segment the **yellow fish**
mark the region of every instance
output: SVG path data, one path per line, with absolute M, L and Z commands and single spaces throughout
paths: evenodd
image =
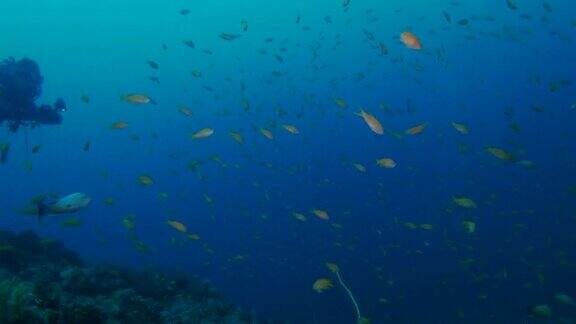
M 574 300 L 571 296 L 561 293 L 559 293 L 554 295 L 554 299 L 558 302 L 562 304 L 569 305 L 576 305 L 575 301 Z
M 506 161 L 510 161 L 515 160 L 515 156 L 510 153 L 502 149 L 494 147 L 487 147 L 486 150 L 488 152 L 497 158 Z
M 432 224 L 421 224 L 419 225 L 421 229 L 428 230 L 433 230 L 433 228 L 434 228 Z
M 340 98 L 335 98 L 334 101 L 340 108 L 345 108 L 347 107 L 347 103 L 344 99 Z
M 302 214 L 295 212 L 294 213 L 293 211 L 292 216 L 298 220 L 303 222 L 307 220 L 307 218 Z
M 337 264 L 328 262 L 325 264 L 326 266 L 331 272 L 336 273 L 340 271 L 340 270 Z
M 154 184 L 154 181 L 152 177 L 148 175 L 142 175 L 138 177 L 138 182 L 142 185 L 146 186 L 150 186 Z
M 325 220 L 329 220 L 329 216 L 327 212 L 327 211 L 317 209 L 313 209 L 312 212 L 314 215 L 321 219 Z
M 462 224 L 463 227 L 466 232 L 470 234 L 474 233 L 476 229 L 476 223 L 471 221 L 463 221 Z
M 459 132 L 462 134 L 468 134 L 469 132 L 469 130 L 467 126 L 463 124 L 455 122 L 452 122 L 452 126 Z
M 299 129 L 292 125 L 285 124 L 281 126 L 287 131 L 292 134 L 299 134 Z
M 142 105 L 151 103 L 155 102 L 148 96 L 144 94 L 127 94 L 127 95 L 120 96 L 122 100 L 131 104 L 135 104 Z
M 270 140 L 273 140 L 274 138 L 274 137 L 271 131 L 267 129 L 263 128 L 260 128 L 260 133 L 265 137 Z
M 111 126 L 112 129 L 125 129 L 130 125 L 126 122 L 122 121 L 116 121 L 118 122 L 114 122 Z
M 171 220 L 167 221 L 167 224 L 178 231 L 182 233 L 186 233 L 187 229 L 186 226 L 182 223 L 174 220 Z
M 214 134 L 214 130 L 211 128 L 204 128 L 200 130 L 193 134 L 192 133 L 192 138 L 195 139 L 201 139 L 209 137 L 213 135 Z
M 356 163 L 352 163 L 352 164 L 356 170 L 360 171 L 358 172 L 364 172 L 362 173 L 366 172 L 366 168 L 362 164 Z
M 469 209 L 473 209 L 477 208 L 477 204 L 471 199 L 466 197 L 453 197 L 452 200 L 455 204 L 461 207 Z
M 192 110 L 184 106 L 181 106 L 178 110 L 180 113 L 187 117 L 192 117 L 193 115 L 193 114 Z
M 129 214 L 122 219 L 122 223 L 124 227 L 128 230 L 134 230 L 136 225 L 135 224 L 134 219 L 135 221 L 135 215 L 133 214 Z
M 333 288 L 333 284 L 331 280 L 326 278 L 320 278 L 315 281 L 312 288 L 316 291 L 316 292 L 321 293 L 326 290 Z
M 377 165 L 384 168 L 394 168 L 398 165 L 397 164 L 393 159 L 389 158 L 384 158 L 376 160 Z
M 405 222 L 404 225 L 406 227 L 412 230 L 412 229 L 416 229 L 418 227 L 415 223 L 411 222 Z

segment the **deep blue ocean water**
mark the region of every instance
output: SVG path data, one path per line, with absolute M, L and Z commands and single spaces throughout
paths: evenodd
M 514 0 L 516 11 L 504 1 L 351 0 L 345 8 L 341 0 L 243 1 L 128 0 L 120 1 L 21 0 L 0 2 L 0 57 L 31 58 L 39 63 L 44 78 L 42 103 L 61 97 L 69 104 L 62 125 L 38 127 L 12 134 L 3 126 L 0 141 L 12 145 L 7 162 L 0 166 L 0 228 L 18 231 L 33 230 L 43 237 L 59 239 L 87 260 L 144 269 L 148 267 L 185 271 L 212 282 L 232 303 L 256 312 L 260 318 L 297 323 L 355 323 L 356 315 L 347 294 L 324 263 L 335 263 L 358 302 L 362 315 L 378 323 L 575 323 L 576 306 L 559 303 L 553 296 L 560 293 L 576 297 L 576 231 L 576 94 L 576 5 L 567 0 Z M 42 193 L 68 194 L 86 192 L 94 201 L 74 216 L 46 216 L 41 222 L 17 212 L 35 195 Z M 374 115 L 384 127 L 384 135 L 375 134 L 356 113 L 362 109 Z M 127 93 L 143 93 L 153 98 L 156 104 L 132 105 L 119 98 Z M 415 33 L 422 43 L 422 50 L 408 49 L 399 39 L 404 31 Z M 176 219 L 201 238 L 193 241 L 165 223 Z M 541 319 L 526 310 L 534 305 L 549 305 L 552 317 Z M 334 287 L 318 294 L 312 287 L 317 278 L 332 279 Z M 215 129 L 211 137 L 193 140 L 191 134 L 206 127 Z M 463 208 L 452 201 L 457 197 L 471 198 L 477 208 Z M 486 148 L 502 148 L 515 158 L 499 159 Z M 396 168 L 378 167 L 376 159 L 393 158 Z M 129 214 L 135 215 L 133 234 L 121 221 Z M 406 129 L 426 123 L 423 133 L 408 135 Z M 152 176 L 153 184 L 147 187 L 137 181 L 140 175 Z M 70 217 L 81 220 L 81 227 L 61 226 Z M 328 221 L 313 215 L 314 208 L 328 212 Z M 285 131 L 283 123 L 298 127 L 298 136 Z M 129 123 L 127 129 L 111 129 L 117 120 Z M 470 131 L 463 135 L 452 126 L 455 121 Z M 244 143 L 236 143 L 228 133 L 241 133 Z M 184 105 L 194 113 L 189 118 L 177 110 Z M 476 231 L 467 231 L 462 222 L 474 222 Z M 231 41 L 220 38 L 221 33 L 241 36 Z M 272 141 L 261 134 L 261 128 L 273 132 Z M 345 109 L 336 104 L 337 97 L 346 101 Z M 306 221 L 297 220 L 292 213 L 304 214 Z M 136 244 L 145 244 L 147 251 L 138 251 Z M 92 144 L 88 152 L 82 149 L 87 140 Z M 147 62 L 154 61 L 160 66 L 154 70 Z M 41 145 L 36 155 L 29 148 Z M 362 173 L 353 163 L 366 167 Z M 183 43 L 192 40 L 194 49 Z

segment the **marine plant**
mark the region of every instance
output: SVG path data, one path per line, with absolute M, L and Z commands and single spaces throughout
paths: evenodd
M 340 270 L 339 266 L 333 263 L 326 263 L 327 268 L 333 273 L 335 274 L 337 278 L 339 283 L 347 293 L 349 297 L 352 302 L 356 312 L 357 318 L 357 323 L 360 324 L 369 324 L 370 320 L 367 318 L 362 316 L 357 302 L 352 292 L 344 282 L 340 274 Z

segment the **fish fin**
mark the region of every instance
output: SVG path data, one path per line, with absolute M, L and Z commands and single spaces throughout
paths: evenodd
M 355 112 L 354 114 L 360 117 L 364 118 L 366 114 L 364 110 L 362 108 L 359 112 Z

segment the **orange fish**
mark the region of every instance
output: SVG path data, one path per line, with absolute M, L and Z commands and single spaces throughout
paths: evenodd
M 405 133 L 409 135 L 417 135 L 422 133 L 425 129 L 427 125 L 427 123 L 423 123 L 421 124 L 420 124 L 411 128 L 407 129 Z
M 384 132 L 383 128 L 380 122 L 372 115 L 368 113 L 363 110 L 359 111 L 361 112 L 355 114 L 363 118 L 365 122 L 373 132 L 381 136 Z
M 402 42 L 406 47 L 411 49 L 420 50 L 422 49 L 422 45 L 418 37 L 412 33 L 410 32 L 403 32 L 400 37 Z

